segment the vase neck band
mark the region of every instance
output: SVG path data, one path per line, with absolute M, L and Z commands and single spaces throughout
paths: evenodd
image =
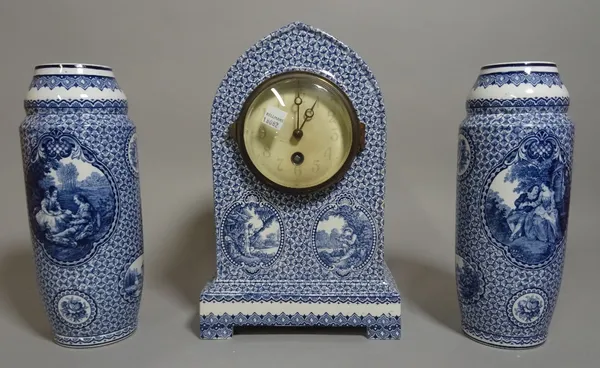
M 467 98 L 467 113 L 481 113 L 485 114 L 504 113 L 517 113 L 529 111 L 534 112 L 567 112 L 569 105 L 569 94 L 561 79 L 556 64 L 551 62 L 531 61 L 524 62 L 511 62 L 491 64 L 482 66 L 478 77 Z
M 45 111 L 52 108 L 69 109 L 92 109 L 96 110 L 107 108 L 111 110 L 122 111 L 127 98 L 119 86 L 111 67 L 93 64 L 65 63 L 38 64 L 34 69 L 34 74 L 25 101 L 25 107 L 30 112 Z

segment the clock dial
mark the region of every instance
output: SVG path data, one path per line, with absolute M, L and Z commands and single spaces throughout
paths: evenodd
M 332 83 L 316 75 L 297 72 L 275 78 L 259 87 L 247 103 L 247 107 L 242 117 L 242 145 L 247 161 L 263 180 L 280 188 L 303 191 L 320 188 L 335 181 L 343 174 L 349 165 L 358 145 L 358 123 L 354 109 L 342 91 Z

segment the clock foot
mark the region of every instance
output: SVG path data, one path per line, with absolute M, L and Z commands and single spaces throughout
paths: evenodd
M 367 336 L 369 339 L 380 340 L 391 340 L 400 339 L 401 335 L 401 330 L 400 319 L 391 318 L 387 318 L 383 317 L 378 320 L 377 323 L 367 326 Z
M 200 325 L 200 337 L 203 339 L 217 340 L 228 339 L 232 338 L 233 334 L 233 324 L 225 318 L 222 318 L 225 316 L 214 316 L 207 318 L 202 318 Z

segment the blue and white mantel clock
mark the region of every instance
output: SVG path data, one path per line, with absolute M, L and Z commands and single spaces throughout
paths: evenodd
M 200 336 L 205 339 L 230 339 L 236 326 L 327 326 L 364 327 L 370 339 L 400 339 L 401 300 L 395 281 L 384 260 L 384 205 L 386 150 L 386 121 L 383 100 L 375 78 L 363 60 L 351 49 L 325 32 L 301 23 L 292 23 L 268 35 L 245 52 L 228 71 L 216 94 L 211 117 L 211 130 L 214 198 L 217 241 L 217 273 L 200 295 Z

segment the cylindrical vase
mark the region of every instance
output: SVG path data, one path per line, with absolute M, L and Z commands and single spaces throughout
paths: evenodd
M 549 62 L 511 62 L 483 66 L 466 102 L 467 117 L 460 125 L 458 139 L 456 222 L 456 279 L 464 333 L 478 341 L 497 346 L 521 348 L 537 346 L 546 341 L 561 283 L 566 244 L 574 138 L 574 126 L 568 116 L 569 94 L 560 77 L 556 64 Z
M 29 222 L 39 288 L 56 343 L 69 347 L 91 347 L 112 343 L 130 336 L 137 328 L 143 281 L 143 244 L 136 128 L 128 116 L 127 100 L 110 67 L 86 64 L 44 64 L 36 66 L 25 102 L 26 117 L 20 127 L 20 132 Z

